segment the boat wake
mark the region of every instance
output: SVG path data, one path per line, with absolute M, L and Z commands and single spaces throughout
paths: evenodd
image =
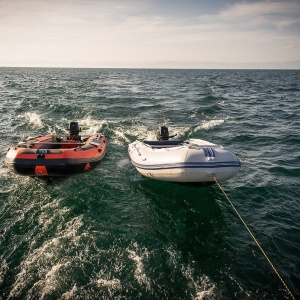
M 213 128 L 221 125 L 229 118 L 224 118 L 226 119 L 215 119 L 202 122 L 201 124 L 195 127 L 194 131 L 196 132 L 202 130 L 206 130 L 213 129 Z
M 24 115 L 29 124 L 35 128 L 42 128 L 44 124 L 43 123 L 40 115 L 35 112 L 26 112 Z

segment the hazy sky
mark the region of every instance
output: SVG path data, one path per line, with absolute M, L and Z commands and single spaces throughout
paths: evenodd
M 79 0 L 0 0 L 0 66 L 78 67 L 178 67 L 182 68 L 199 67 L 247 67 L 259 62 L 263 67 L 270 62 L 283 62 L 300 60 L 300 0 L 238 1 L 228 0 Z

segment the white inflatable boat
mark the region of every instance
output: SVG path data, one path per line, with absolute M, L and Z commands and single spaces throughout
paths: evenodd
M 130 144 L 128 149 L 130 158 L 132 163 L 140 174 L 153 179 L 168 181 L 191 185 L 198 185 L 203 186 L 215 183 L 214 177 L 219 181 L 230 179 L 236 175 L 240 167 L 240 162 L 234 153 L 223 147 L 200 139 L 178 140 L 170 139 L 167 126 L 161 126 L 157 141 L 136 141 Z

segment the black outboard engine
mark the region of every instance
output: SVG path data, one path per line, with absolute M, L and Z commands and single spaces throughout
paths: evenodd
M 170 136 L 169 134 L 168 127 L 164 126 L 161 126 L 159 129 L 159 130 L 157 134 L 157 139 L 160 140 L 169 140 L 169 138 L 172 138 L 176 136 L 177 134 Z
M 79 126 L 78 122 L 70 122 L 69 134 L 68 139 L 77 141 L 81 141 L 81 136 L 79 134 L 80 130 L 81 132 L 81 128 L 79 128 Z

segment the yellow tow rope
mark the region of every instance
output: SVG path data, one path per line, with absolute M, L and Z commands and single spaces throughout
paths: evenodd
M 213 176 L 213 178 L 218 186 L 225 196 L 235 212 L 255 242 L 274 271 L 284 286 L 287 291 L 290 295 L 293 300 L 296 300 L 294 296 L 275 267 L 265 252 L 262 248 L 257 240 L 245 222 L 233 204 L 227 195 L 222 187 L 217 180 L 215 176 Z

